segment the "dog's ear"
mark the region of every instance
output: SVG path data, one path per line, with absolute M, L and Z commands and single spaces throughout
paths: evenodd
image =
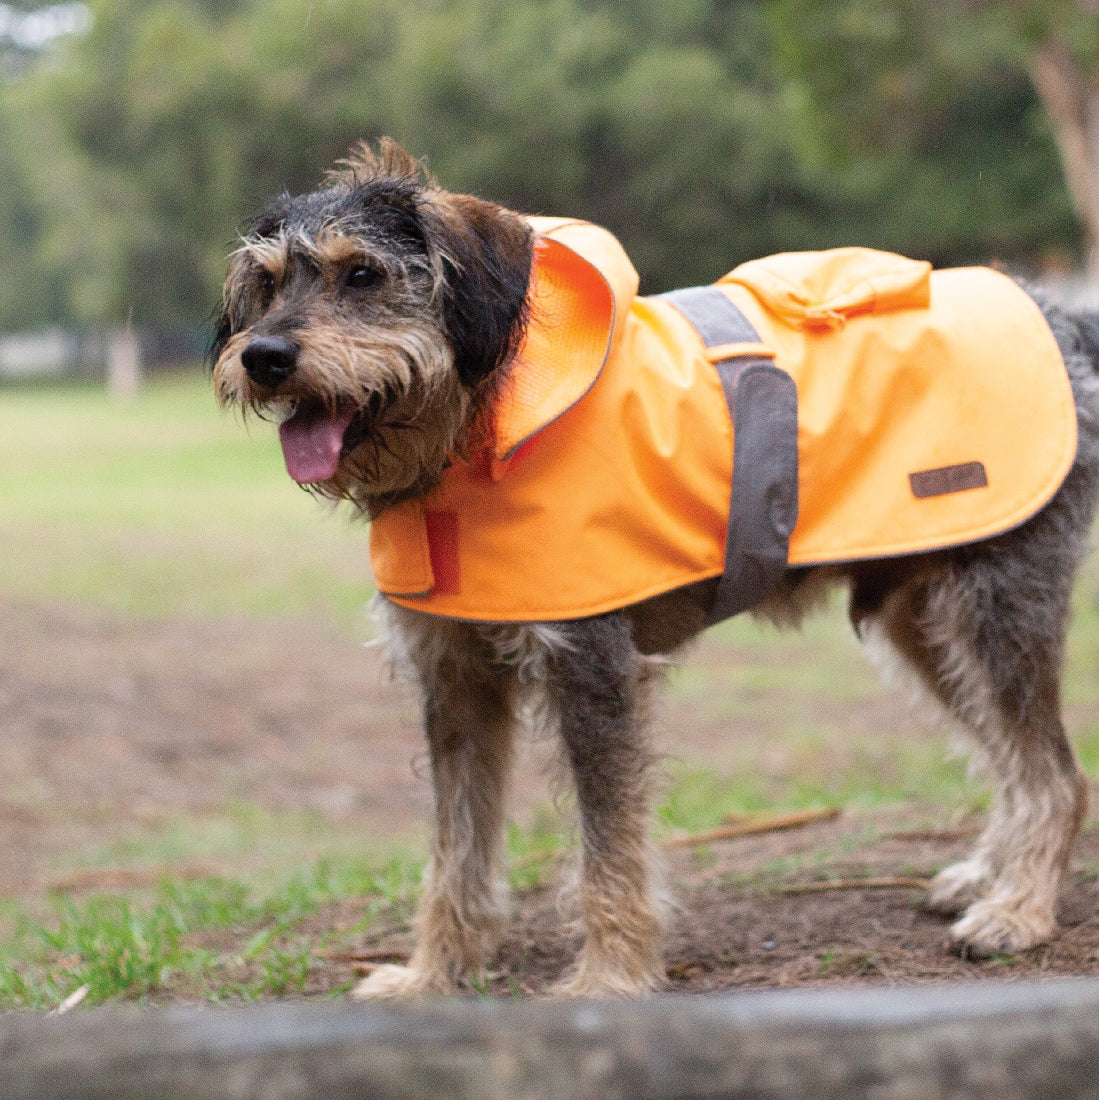
M 238 252 L 230 256 L 222 301 L 212 318 L 213 333 L 207 351 L 207 362 L 211 369 L 216 365 L 227 343 L 239 328 L 241 312 L 240 306 L 241 286 L 241 264 Z
M 495 204 L 469 196 L 448 195 L 434 206 L 442 226 L 440 250 L 446 275 L 442 288 L 444 322 L 454 351 L 457 374 L 468 387 L 475 387 L 511 358 L 517 350 L 527 321 L 527 298 L 533 254 L 532 232 L 521 217 Z
M 227 305 L 223 306 L 216 314 L 213 326 L 213 335 L 206 356 L 208 366 L 212 369 L 216 364 L 225 346 L 233 334 L 233 326 Z

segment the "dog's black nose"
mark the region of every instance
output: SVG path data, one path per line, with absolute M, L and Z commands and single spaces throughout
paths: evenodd
M 299 347 L 295 342 L 285 337 L 277 336 L 265 336 L 252 339 L 245 347 L 241 354 L 242 363 L 250 379 L 257 384 L 274 389 L 287 380 L 295 371 Z

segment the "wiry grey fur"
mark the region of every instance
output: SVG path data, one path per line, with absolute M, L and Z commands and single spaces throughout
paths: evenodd
M 271 411 L 354 402 L 357 412 L 335 477 L 317 489 L 374 514 L 437 483 L 449 455 L 460 453 L 505 376 L 523 330 L 531 248 L 525 221 L 501 207 L 439 189 L 401 149 L 385 143 L 378 153 L 361 148 L 316 195 L 282 199 L 258 221 L 233 260 L 215 352 L 215 381 L 222 400 Z M 645 722 L 661 654 L 673 653 L 703 629 L 715 582 L 704 582 L 607 615 L 570 622 L 509 625 L 456 622 L 382 603 L 393 655 L 413 671 L 420 690 L 435 796 L 435 838 L 417 919 L 418 942 L 408 965 L 379 967 L 356 991 L 362 997 L 450 991 L 490 962 L 506 916 L 501 839 L 516 727 L 531 712 L 556 729 L 577 796 L 582 836 L 578 902 L 585 943 L 556 991 L 568 994 L 637 994 L 661 986 L 660 912 L 647 833 L 653 766 Z M 1072 318 L 1035 295 L 1062 352 L 1078 410 L 1079 442 L 1075 465 L 1055 497 L 1023 526 L 979 544 L 885 561 L 791 569 L 779 590 L 752 613 L 786 626 L 798 623 L 835 584 L 848 587 L 851 621 L 876 661 L 969 737 L 995 792 L 988 823 L 971 856 L 935 877 L 931 908 L 958 916 L 950 932 L 959 950 L 978 955 L 1027 949 L 1054 934 L 1054 906 L 1069 852 L 1086 810 L 1086 784 L 1061 725 L 1060 679 L 1073 579 L 1086 547 L 1099 487 L 1099 314 Z M 381 274 L 369 296 L 341 297 L 338 285 L 345 251 Z M 241 354 L 277 347 L 281 375 L 244 369 Z M 287 283 L 268 294 L 273 272 Z

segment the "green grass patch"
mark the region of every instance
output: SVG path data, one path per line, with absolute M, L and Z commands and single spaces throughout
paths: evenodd
M 323 861 L 295 874 L 271 891 L 259 893 L 241 880 L 227 878 L 165 879 L 152 890 L 131 894 L 99 894 L 81 899 L 65 894 L 55 896 L 45 919 L 14 913 L 14 932 L 0 944 L 0 1010 L 53 1008 L 79 989 L 89 1004 L 115 999 L 153 999 L 166 996 L 245 1001 L 303 993 L 311 971 L 324 966 L 323 949 L 342 943 L 382 919 L 407 918 L 419 872 L 419 862 L 396 856 L 372 865 Z M 351 899 L 359 903 L 360 914 L 354 924 L 320 935 L 301 926 L 324 907 Z
M 544 804 L 535 807 L 528 820 L 523 826 L 513 822 L 508 825 L 507 844 L 509 871 L 509 883 L 513 889 L 526 890 L 543 884 L 552 876 L 560 858 L 573 840 L 570 834 L 570 819 L 554 807 Z
M 368 862 L 343 856 L 300 862 L 295 870 L 278 878 L 267 870 L 245 876 L 166 876 L 152 885 L 82 896 L 60 890 L 34 905 L 5 900 L 0 907 L 0 1010 L 54 1008 L 79 989 L 88 1005 L 113 1000 L 202 999 L 212 1001 L 249 1001 L 307 993 L 310 976 L 327 966 L 326 952 L 346 950 L 363 933 L 408 922 L 417 895 L 425 852 L 384 843 Z M 508 830 L 508 860 L 515 868 L 511 885 L 525 890 L 553 876 L 566 838 L 557 816 L 546 808 L 529 828 Z M 137 867 L 167 853 L 158 843 L 146 849 L 104 851 L 103 867 Z M 352 922 L 330 923 L 330 910 L 353 903 Z
M 407 858 L 408 849 L 420 847 L 416 841 L 399 840 L 391 835 L 377 841 L 353 824 L 339 824 L 314 808 L 275 812 L 251 802 L 234 801 L 185 816 L 173 814 L 144 818 L 140 832 L 104 842 L 92 839 L 86 850 L 70 852 L 64 869 L 58 877 L 63 880 L 117 868 L 143 871 L 148 868 L 209 866 L 239 868 L 253 889 L 263 891 L 275 888 L 278 882 L 292 877 L 300 867 L 322 862 L 353 866 L 363 848 L 382 848 Z
M 942 806 L 952 813 L 982 808 L 987 794 L 967 776 L 964 762 L 943 756 L 941 742 L 934 740 L 899 750 L 894 744 L 875 752 L 867 744 L 848 754 L 842 767 L 828 766 L 828 743 L 818 743 L 804 769 L 773 776 L 748 768 L 729 775 L 693 765 L 677 765 L 673 770 L 674 779 L 656 815 L 662 829 L 669 834 L 702 832 L 720 825 L 725 819 L 746 814 L 835 807 L 862 812 L 907 803 Z

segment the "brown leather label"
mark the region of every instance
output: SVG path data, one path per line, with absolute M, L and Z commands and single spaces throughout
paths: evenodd
M 909 478 L 911 489 L 915 497 L 922 499 L 955 493 L 988 486 L 987 474 L 983 462 L 973 461 L 938 468 L 910 473 Z

